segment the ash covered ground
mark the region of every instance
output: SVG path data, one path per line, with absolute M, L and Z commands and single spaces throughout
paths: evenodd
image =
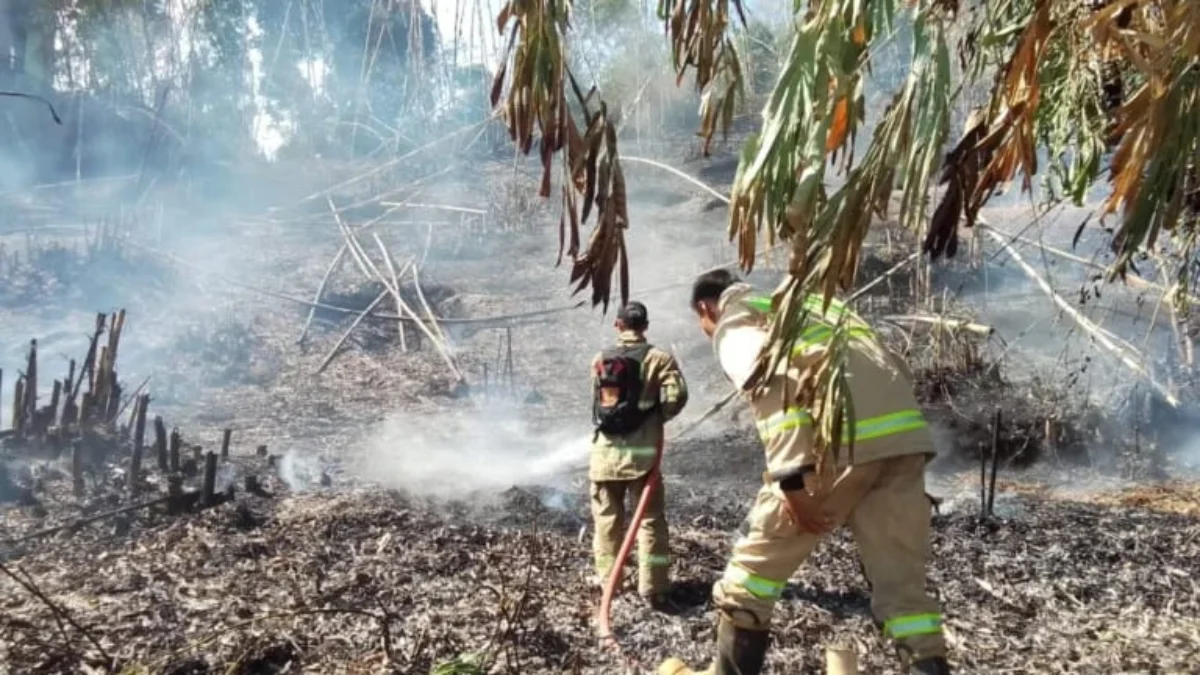
M 595 641 L 584 474 L 589 411 L 583 373 L 593 352 L 612 339 L 611 315 L 572 306 L 563 269 L 554 269 L 557 214 L 534 194 L 537 182 L 505 161 L 433 180 L 434 171 L 388 174 L 327 195 L 317 191 L 363 169 L 341 166 L 339 176 L 278 181 L 267 210 L 188 215 L 194 227 L 163 230 L 152 218 L 116 225 L 88 270 L 49 294 L 25 286 L 3 298 L 0 344 L 5 374 L 14 373 L 32 336 L 44 355 L 80 352 L 97 310 L 130 309 L 118 369 L 128 392 L 147 382 L 152 410 L 191 442 L 212 449 L 230 427 L 234 445 L 218 476 L 221 489 L 255 475 L 260 489 L 199 512 L 172 516 L 149 508 L 39 537 L 36 533 L 126 504 L 124 458 L 89 478 L 87 497 L 72 497 L 66 460 L 6 453 L 7 473 L 25 497 L 3 505 L 0 558 L 13 575 L 0 579 L 0 659 L 13 673 L 75 673 L 109 659 L 132 672 L 212 673 L 541 672 L 615 673 L 631 667 Z M 872 294 L 865 308 L 909 358 L 944 452 L 931 471 L 931 492 L 945 500 L 936 518 L 930 583 L 946 606 L 953 661 L 961 672 L 1192 673 L 1200 648 L 1200 535 L 1189 419 L 1142 395 L 1131 377 L 1062 322 L 1022 276 L 989 252 L 981 269 L 962 261 L 934 267 L 932 300 L 913 301 L 914 275 L 898 272 Z M 737 406 L 668 447 L 665 468 L 675 577 L 689 608 L 678 616 L 655 615 L 624 594 L 616 604 L 614 623 L 638 673 L 675 654 L 703 666 L 710 656 L 714 616 L 707 597 L 758 482 L 762 458 L 745 411 Z M 630 167 L 634 296 L 651 306 L 651 339 L 679 355 L 694 393 L 678 432 L 726 393 L 708 348 L 686 311 L 686 290 L 692 274 L 735 257 L 722 236 L 724 212 L 712 197 L 651 169 Z M 866 672 L 898 672 L 870 622 L 868 593 L 849 538 L 838 534 L 796 574 L 779 608 L 768 672 L 819 673 L 823 645 L 853 643 Z M 343 242 L 329 204 L 351 228 L 377 221 L 357 235 L 365 250 L 419 265 L 420 294 L 411 275 L 398 274 L 402 299 L 439 315 L 451 358 L 470 384 L 458 386 L 429 335 L 391 319 L 365 319 L 321 368 L 354 319 L 385 287 L 347 256 L 326 289 L 316 310 L 306 331 L 314 291 Z M 1156 323 L 1134 291 L 1105 288 L 1106 327 L 1132 340 Z M 994 518 L 979 517 L 979 453 L 991 451 L 993 414 L 1002 407 L 999 487 Z M 24 278 L 45 268 L 49 236 L 21 237 L 0 272 Z M 874 240 L 860 276 L 864 284 L 905 256 L 907 241 L 896 233 Z M 992 325 L 999 338 L 932 332 L 910 316 L 950 315 Z M 690 168 L 718 186 L 729 178 L 729 159 Z M 1057 283 L 1067 294 L 1088 272 L 1065 270 Z M 997 210 L 992 224 L 1020 229 L 1022 217 Z M 1066 213 L 1054 235 L 1069 239 L 1076 223 Z M 753 278 L 771 284 L 778 274 L 768 261 Z M 1139 344 L 1156 354 L 1170 328 Z M 147 480 L 158 490 L 165 479 L 151 470 Z M 0 403 L 11 406 L 10 374 Z M 51 378 L 63 366 L 46 356 Z M 389 296 L 379 310 L 397 312 Z

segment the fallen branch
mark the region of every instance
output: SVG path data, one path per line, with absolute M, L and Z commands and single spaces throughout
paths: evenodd
M 44 604 L 52 613 L 62 635 L 69 642 L 63 622 L 68 624 L 82 635 L 97 651 L 103 659 L 106 669 L 111 669 L 114 663 L 112 658 L 94 636 L 84 628 L 63 608 L 54 602 L 39 589 L 28 573 L 23 571 L 24 578 L 14 572 L 0 562 L 0 571 L 15 581 Z
M 931 315 L 885 315 L 880 320 L 896 323 L 906 322 L 911 323 L 921 323 L 938 325 L 953 330 L 965 330 L 983 336 L 989 336 L 995 331 L 992 327 L 963 320 L 953 319 Z
M 389 294 L 385 288 L 375 299 L 370 305 L 359 314 L 326 356 L 316 370 L 314 374 L 320 374 L 327 367 L 344 343 L 355 329 L 368 314 L 373 309 Z
M 1022 235 L 1009 233 L 987 224 L 980 219 L 976 224 L 984 229 L 1004 237 L 1009 241 L 1019 241 L 1038 248 L 1056 257 L 1074 262 L 1099 271 L 1105 271 L 1109 268 L 1105 265 L 1058 248 L 1053 247 L 1031 238 Z M 1174 289 L 1145 279 L 1139 276 L 1127 275 L 1122 280 L 1130 285 L 1140 289 L 1153 290 L 1166 294 L 1173 293 Z M 1192 303 L 1200 303 L 1200 298 L 1187 294 L 1188 301 Z
M 337 267 L 342 260 L 347 250 L 343 245 L 335 255 L 328 266 L 318 286 L 313 298 L 313 302 L 319 302 L 323 296 L 327 285 L 332 273 Z M 297 340 L 297 344 L 303 344 L 316 311 L 316 305 L 310 307 L 301 334 Z
M 55 534 L 65 530 L 74 530 L 104 519 L 166 503 L 172 498 L 168 496 L 126 506 L 98 514 L 34 532 L 20 537 L 8 539 L 0 542 L 7 546 L 16 545 L 34 539 Z
M 433 313 L 431 308 L 425 297 L 419 281 L 419 269 L 415 265 L 413 268 L 414 286 L 419 300 L 425 310 L 430 322 L 439 334 L 444 342 L 448 343 L 449 340 L 439 324 L 436 317 Z
M 696 178 L 680 170 L 661 162 L 644 158 L 622 154 L 619 159 L 623 162 L 628 162 L 639 163 L 655 167 L 673 174 L 698 187 L 717 198 L 727 205 L 731 203 L 730 198 Z
M 365 263 L 371 268 L 375 275 L 388 289 L 392 293 L 404 312 L 413 317 L 415 325 L 426 335 L 442 357 L 452 372 L 460 381 L 464 379 L 462 375 L 445 346 L 441 344 L 437 337 L 418 319 L 416 314 L 403 300 L 398 288 L 392 286 L 389 280 L 384 277 L 366 254 L 352 232 L 348 230 L 344 233 L 348 244 L 363 255 Z M 385 248 L 380 248 L 385 257 L 391 257 Z M 378 244 L 382 247 L 382 241 L 377 239 Z
M 1180 401 L 1153 378 L 1143 366 L 1132 359 L 1125 350 L 1118 346 L 1105 331 L 1073 307 L 1054 290 L 1045 279 L 1040 276 L 1000 234 L 988 227 L 984 232 L 1001 246 L 1022 269 L 1051 299 L 1059 307 L 1102 346 L 1111 352 L 1128 368 L 1145 379 L 1151 386 L 1157 390 L 1172 407 L 1179 407 Z
M 182 267 L 188 268 L 199 273 L 212 276 L 227 285 L 309 308 L 315 308 L 346 315 L 358 315 L 361 310 L 304 299 L 267 289 L 232 278 L 224 274 L 218 274 L 189 262 L 170 253 L 127 239 L 125 243 L 162 257 Z M 454 318 L 450 317 L 438 317 L 439 322 L 445 325 L 482 326 L 508 324 L 521 320 L 567 312 L 584 307 L 587 301 L 580 301 L 570 305 L 564 305 L 546 309 L 483 317 Z M 368 315 L 377 319 L 395 321 L 420 321 L 417 319 L 381 312 L 373 312 Z
M 430 204 L 411 202 L 380 201 L 379 204 L 386 207 L 407 208 L 422 208 L 434 210 L 439 210 L 479 215 L 486 215 L 487 211 L 482 209 L 449 205 Z
M 398 290 L 400 287 L 400 282 L 401 274 L 398 274 L 392 259 L 390 255 L 386 255 L 384 259 L 385 264 L 391 276 L 393 286 Z M 397 325 L 402 352 L 408 352 L 404 323 L 400 320 Z M 396 309 L 398 315 L 403 316 L 404 312 L 399 296 L 396 296 Z M 386 251 L 378 235 L 373 233 L 374 238 L 382 250 Z M 412 265 L 411 259 L 405 266 L 405 270 Z
M 369 281 L 372 277 L 371 273 L 368 268 L 369 260 L 365 258 L 365 254 L 360 247 L 343 245 L 343 250 L 349 249 L 351 256 L 362 273 Z M 347 242 L 354 241 L 353 236 L 349 227 L 341 217 L 331 198 L 326 197 L 326 200 L 337 227 L 343 238 Z

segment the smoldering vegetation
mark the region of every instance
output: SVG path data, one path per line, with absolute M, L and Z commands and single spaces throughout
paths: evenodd
M 0 83 L 41 94 L 55 106 L 61 126 L 24 100 L 6 111 L 18 131 L 1 145 L 4 219 L 0 247 L 0 656 L 18 673 L 131 672 L 614 672 L 625 663 L 594 643 L 585 476 L 591 405 L 584 375 L 592 353 L 613 339 L 612 315 L 577 306 L 558 260 L 558 205 L 538 195 L 538 172 L 514 155 L 486 100 L 498 43 L 486 3 L 349 3 L 296 2 L 177 3 L 5 19 L 44 29 L 37 63 L 0 63 Z M 978 230 L 955 261 L 903 266 L 916 240 L 880 222 L 859 273 L 859 286 L 881 278 L 859 305 L 907 360 L 943 450 L 930 475 L 944 512 L 936 517 L 931 581 L 947 608 L 954 661 L 961 672 L 1173 672 L 1196 660 L 1197 626 L 1197 426 L 1191 406 L 1191 320 L 1162 306 L 1163 287 L 1099 285 L 1091 260 L 1104 263 L 1105 232 L 1091 229 L 1071 247 L 1082 212 L 1063 209 L 1029 227 L 1031 212 L 1011 204 L 985 212 L 988 222 L 1093 329 L 1083 330 L 998 243 Z M 647 163 L 629 162 L 633 295 L 650 306 L 650 339 L 681 359 L 693 401 L 673 428 L 664 463 L 682 615 L 656 616 L 622 596 L 613 620 L 629 653 L 646 670 L 667 654 L 707 662 L 714 616 L 707 596 L 763 471 L 747 410 L 738 403 L 696 428 L 689 426 L 728 391 L 686 306 L 691 276 L 732 259 L 721 198 Z M 704 159 L 693 141 L 697 95 L 675 88 L 656 27 L 600 4 L 578 4 L 579 68 L 626 105 L 622 151 L 684 171 L 727 194 L 749 116 Z M 772 672 L 813 672 L 823 643 L 850 641 L 870 672 L 896 672 L 869 619 L 867 592 L 848 539 L 840 534 L 796 575 L 780 608 Z M 746 37 L 751 101 L 769 89 L 785 38 L 765 18 Z M 763 256 L 750 279 L 766 288 L 780 280 L 786 256 Z M 117 343 L 94 319 L 127 309 Z M 37 338 L 37 366 L 30 371 L 30 338 Z M 1097 327 L 1120 352 L 1099 345 Z

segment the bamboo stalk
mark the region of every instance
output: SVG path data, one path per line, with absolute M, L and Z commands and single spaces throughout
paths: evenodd
M 373 233 L 373 236 L 378 246 L 384 254 L 384 262 L 391 276 L 392 283 L 398 292 L 400 288 L 400 284 L 399 280 L 402 275 L 397 272 L 391 256 L 387 251 L 378 235 Z M 398 320 L 398 333 L 402 352 L 408 352 L 407 345 L 404 322 Z M 395 298 L 397 315 L 402 317 L 404 314 L 403 307 L 398 294 Z M 405 272 L 412 263 L 411 260 L 404 267 Z
M 325 357 L 314 373 L 319 375 L 329 364 L 353 331 L 361 322 L 389 293 L 387 289 L 384 289 L 369 306 L 360 313 Z
M 382 275 L 368 256 L 365 260 L 377 277 L 391 291 L 406 313 L 416 319 L 415 324 L 429 339 L 435 348 L 443 358 L 454 375 L 460 380 L 464 379 L 448 350 L 424 323 L 418 319 L 416 313 L 403 301 L 398 288 L 392 288 L 389 281 Z M 361 250 L 361 246 L 355 238 L 352 232 L 346 232 L 347 240 L 350 245 Z M 389 257 L 385 247 L 383 253 L 385 257 Z
M 990 335 L 995 331 L 992 327 L 963 320 L 953 319 L 932 315 L 885 315 L 880 320 L 892 322 L 905 322 L 922 323 L 938 325 L 953 330 L 963 330 L 978 334 L 985 337 Z
M 297 344 L 303 345 L 317 308 L 317 304 L 323 296 L 329 280 L 332 274 L 344 257 L 346 250 L 344 244 L 337 252 L 327 268 L 318 286 L 313 298 L 313 304 L 309 307 L 309 311 L 301 333 L 297 340 Z
M 1107 333 L 1064 300 L 1020 255 L 1002 236 L 990 228 L 984 231 L 1005 250 L 1008 254 L 1022 269 L 1051 299 L 1059 307 L 1102 346 L 1118 358 L 1126 367 L 1147 380 L 1151 386 L 1157 390 L 1172 407 L 1179 407 L 1180 403 L 1178 399 L 1152 377 L 1143 366 L 1135 361 L 1109 337 Z
M 486 215 L 487 211 L 482 209 L 449 205 L 432 204 L 402 201 L 401 202 L 387 201 L 380 201 L 379 204 L 386 207 L 409 208 L 422 208 L 434 210 L 440 210 L 463 213 L 478 215 Z

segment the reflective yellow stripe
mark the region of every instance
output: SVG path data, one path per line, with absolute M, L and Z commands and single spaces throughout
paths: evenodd
M 822 324 L 805 328 L 791 350 L 791 356 L 801 356 L 813 347 L 822 346 L 831 338 L 834 327 Z M 848 329 L 849 336 L 853 338 L 870 339 L 876 334 L 868 328 L 853 326 Z
M 832 335 L 834 325 L 845 315 L 849 325 L 849 336 L 864 339 L 874 338 L 875 334 L 860 317 L 839 300 L 833 298 L 827 311 L 822 310 L 823 299 L 819 296 L 811 295 L 803 303 L 804 309 L 815 315 L 818 322 L 805 328 L 792 349 L 791 356 L 801 356 L 811 348 L 824 344 Z M 753 296 L 746 301 L 752 308 L 765 313 L 772 314 L 770 296 Z
M 908 409 L 879 416 L 856 421 L 855 430 L 855 441 L 864 441 L 923 428 L 928 426 L 920 410 Z
M 908 409 L 855 421 L 854 442 L 864 441 L 923 428 L 928 426 L 920 410 Z M 811 415 L 804 408 L 792 407 L 776 413 L 757 423 L 760 438 L 765 441 L 775 437 L 793 429 L 812 425 Z M 843 434 L 843 441 L 850 441 L 849 434 Z
M 811 425 L 812 421 L 811 415 L 803 408 L 788 408 L 781 412 L 773 414 L 764 420 L 757 422 L 758 429 L 760 437 L 764 440 L 777 436 L 788 430 Z
M 599 452 L 614 452 L 624 456 L 637 457 L 635 458 L 653 457 L 657 449 L 652 446 L 622 446 L 612 445 L 610 446 L 599 446 L 594 449 Z
M 935 613 L 928 613 L 895 617 L 885 622 L 884 629 L 884 634 L 893 639 L 902 639 L 918 635 L 937 634 L 942 632 L 942 615 Z
M 665 554 L 648 554 L 640 557 L 641 563 L 648 566 L 668 566 L 670 562 L 669 556 Z
M 725 581 L 743 588 L 756 598 L 767 600 L 775 600 L 780 597 L 787 581 L 773 580 L 753 574 L 734 563 L 730 563 L 726 568 L 723 577 Z

